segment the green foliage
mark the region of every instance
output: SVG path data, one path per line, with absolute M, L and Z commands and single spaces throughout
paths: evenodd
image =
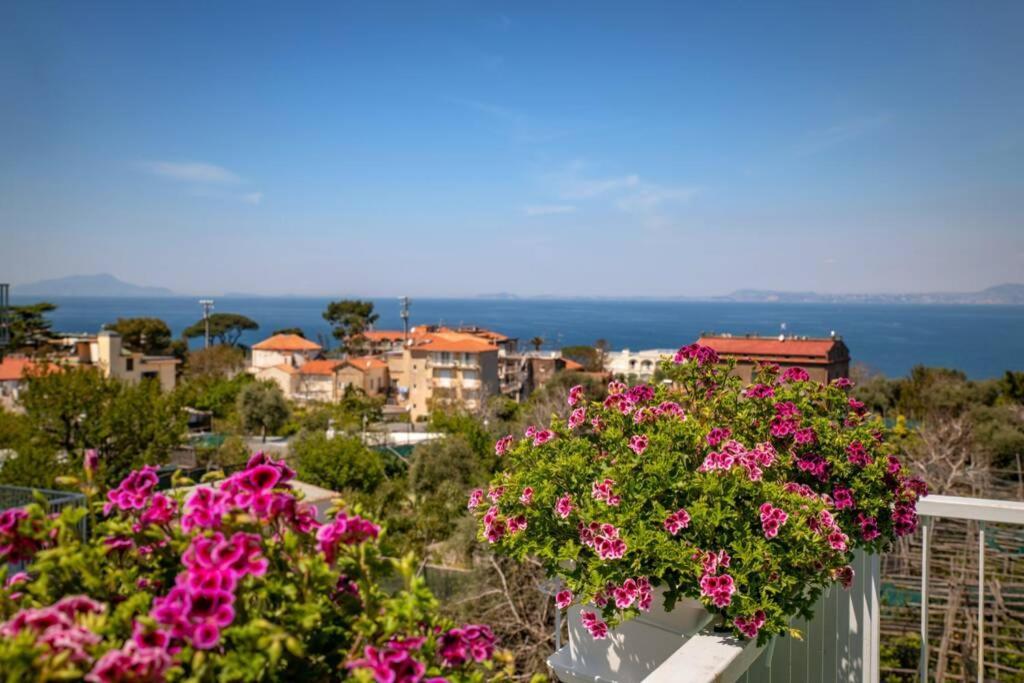
M 16 350 L 39 348 L 49 340 L 52 322 L 45 315 L 56 310 L 57 305 L 46 302 L 41 302 L 36 304 L 17 306 L 11 306 L 8 310 L 10 325 L 10 348 Z
M 220 345 L 235 346 L 244 331 L 251 330 L 257 330 L 260 326 L 255 321 L 241 314 L 227 313 L 215 313 L 210 315 L 209 320 L 210 338 Z M 184 330 L 183 336 L 190 339 L 204 337 L 207 322 L 201 319 Z
M 762 644 L 773 635 L 787 632 L 793 615 L 807 615 L 820 593 L 840 576 L 859 547 L 875 553 L 889 547 L 896 535 L 912 531 L 916 485 L 895 470 L 897 449 L 887 438 L 888 431 L 881 420 L 864 415 L 841 387 L 823 385 L 763 369 L 755 380 L 763 385 L 752 396 L 732 372 L 732 365 L 693 361 L 680 364 L 664 361 L 661 368 L 672 385 L 628 387 L 612 384 L 604 401 L 601 393 L 583 395 L 568 421 L 554 417 L 548 430 L 536 427 L 517 443 L 510 435 L 508 451 L 488 490 L 475 490 L 470 503 L 482 521 L 480 533 L 500 551 L 518 559 L 537 558 L 552 576 L 559 576 L 582 604 L 629 580 L 644 577 L 664 590 L 666 608 L 682 597 L 693 598 L 737 628 L 742 620 L 763 612 L 766 620 L 759 633 Z M 718 606 L 702 588 L 702 578 L 726 574 L 733 580 L 736 592 Z M 602 611 L 610 626 L 639 614 L 636 604 L 620 609 L 609 601 Z M 774 535 L 764 523 L 765 504 L 788 515 Z M 724 551 L 732 558 L 727 568 L 707 569 L 710 553 Z M 836 489 L 849 489 L 854 503 L 848 506 L 831 503 Z M 861 516 L 874 518 L 878 537 L 865 534 Z M 685 510 L 685 524 L 671 531 L 671 516 Z M 864 463 L 849 455 L 863 447 Z M 617 544 L 622 554 L 604 554 Z M 599 497 L 599 484 L 609 489 Z
M 272 336 L 281 335 L 293 335 L 305 338 L 305 334 L 302 328 L 296 327 L 289 327 L 285 328 L 276 329 L 272 332 Z
M 72 467 L 77 467 L 85 450 L 91 448 L 100 450 L 104 475 L 111 481 L 117 481 L 131 469 L 145 463 L 166 462 L 172 450 L 181 443 L 187 419 L 176 394 L 163 394 L 157 381 L 146 380 L 134 385 L 106 378 L 93 369 L 71 367 L 55 372 L 37 373 L 29 377 L 20 401 L 32 430 L 34 443 L 53 452 L 65 452 Z
M 47 447 L 36 439 L 31 421 L 26 415 L 0 410 L 0 484 L 54 488 L 56 478 L 67 473 L 67 468 L 57 460 L 55 449 Z
M 238 397 L 245 388 L 256 382 L 254 377 L 246 373 L 240 373 L 232 377 L 228 378 L 216 375 L 203 375 L 190 378 L 181 384 L 178 389 L 183 404 L 198 410 L 211 411 L 216 418 L 228 419 L 235 415 L 238 405 Z
M 341 342 L 342 351 L 354 355 L 360 354 L 364 347 L 364 339 L 361 335 L 380 318 L 373 312 L 374 306 L 372 301 L 351 300 L 347 299 L 329 303 L 322 316 L 332 327 L 334 337 Z
M 242 428 L 249 433 L 260 433 L 265 442 L 267 435 L 281 428 L 287 422 L 290 412 L 288 403 L 278 385 L 271 381 L 258 381 L 247 384 L 238 394 L 237 408 Z
M 309 508 L 287 482 L 290 476 L 283 464 L 262 458 L 224 484 L 221 491 L 254 485 L 250 476 L 273 467 L 281 477 L 262 485 L 262 495 L 274 496 L 283 505 L 263 512 L 252 495 L 231 496 L 210 523 L 218 532 L 183 524 L 186 496 L 178 491 L 167 495 L 132 486 L 138 498 L 103 515 L 104 490 L 87 477 L 79 486 L 88 498 L 87 507 L 68 507 L 52 519 L 38 503 L 5 520 L 0 553 L 0 586 L 10 560 L 27 560 L 27 575 L 18 583 L 0 588 L 0 622 L 21 624 L 0 640 L 0 670 L 7 681 L 82 680 L 114 680 L 95 676 L 110 652 L 117 649 L 127 659 L 144 647 L 144 661 L 157 665 L 157 671 L 136 680 L 204 681 L 372 681 L 364 660 L 376 648 L 397 653 L 394 642 L 402 642 L 427 676 L 462 683 L 509 679 L 508 656 L 488 646 L 478 661 L 448 662 L 439 655 L 439 642 L 455 624 L 439 615 L 437 602 L 417 573 L 413 556 L 393 560 L 383 555 L 377 541 L 379 529 L 356 509 L 333 509 L 332 540 L 319 539 Z M 194 625 L 215 623 L 203 610 L 202 600 L 223 602 L 228 595 L 230 609 L 217 611 L 213 643 L 201 646 Z M 245 558 L 198 567 L 203 547 L 229 553 L 243 541 L 247 548 Z M 35 622 L 25 618 L 31 615 L 69 637 L 45 640 Z M 134 643 L 136 634 L 166 634 L 174 623 L 175 631 L 168 641 L 150 636 L 147 644 Z M 84 540 L 79 527 L 88 516 L 92 534 Z M 179 579 L 202 575 L 203 588 Z M 68 642 L 81 642 L 75 657 L 69 657 Z M 173 608 L 171 616 L 156 609 L 160 601 Z M 171 597 L 176 590 L 188 592 L 184 599 Z M 148 515 L 166 509 L 159 522 Z
M 605 352 L 594 346 L 582 345 L 565 346 L 561 350 L 562 357 L 573 360 L 583 365 L 586 371 L 599 372 L 604 370 L 604 366 Z
M 430 413 L 428 429 L 431 431 L 460 436 L 472 449 L 476 456 L 484 462 L 489 462 L 493 460 L 493 436 L 482 423 L 472 414 L 456 406 L 449 406 L 442 408 L 438 408 Z
M 208 348 L 192 350 L 188 354 L 186 361 L 185 376 L 190 378 L 211 376 L 225 378 L 234 376 L 244 369 L 245 361 L 245 351 L 234 346 L 218 344 Z
M 165 322 L 157 318 L 147 317 L 138 317 L 134 318 L 118 318 L 116 322 L 107 327 L 121 336 L 124 347 L 129 350 L 140 352 L 149 355 L 166 355 L 172 352 L 172 337 L 171 330 Z
M 531 338 L 528 343 L 533 346 L 535 350 L 539 351 L 545 343 L 544 339 L 538 336 L 534 336 L 536 337 Z
M 352 491 L 363 493 L 373 493 L 385 479 L 385 466 L 381 455 L 369 449 L 357 438 L 336 437 L 329 440 L 323 432 L 313 432 L 300 435 L 291 445 L 291 451 L 301 480 L 330 490 L 341 492 Z

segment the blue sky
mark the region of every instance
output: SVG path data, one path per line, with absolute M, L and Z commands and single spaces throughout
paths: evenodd
M 506 291 L 527 295 L 704 295 L 746 287 L 842 292 L 967 290 L 1024 278 L 1024 4 L 1018 2 L 789 3 L 535 3 L 457 2 L 284 4 L 256 3 L 61 3 L 4 2 L 0 14 L 0 279 L 16 283 L 76 273 L 110 272 L 130 281 L 191 293 L 220 292 L 450 296 Z

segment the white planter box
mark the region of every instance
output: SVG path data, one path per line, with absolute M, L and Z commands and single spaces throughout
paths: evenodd
M 584 608 L 601 614 L 595 607 L 574 605 L 568 611 L 569 644 L 550 657 L 548 661 L 558 679 L 565 682 L 587 682 L 628 683 L 641 681 L 684 644 L 687 639 L 707 625 L 713 617 L 700 602 L 686 598 L 679 600 L 671 612 L 667 612 L 662 608 L 663 590 L 655 589 L 651 611 L 610 630 L 607 639 L 595 640 L 582 625 L 580 615 Z

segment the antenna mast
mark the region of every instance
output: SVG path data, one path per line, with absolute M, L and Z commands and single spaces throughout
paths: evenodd
M 400 297 L 401 307 L 400 315 L 403 321 L 404 343 L 408 343 L 409 331 L 409 310 L 410 300 L 408 296 Z
M 214 300 L 210 299 L 203 299 L 198 302 L 203 307 L 203 317 L 205 328 L 205 348 L 209 348 L 210 344 L 210 312 L 214 306 Z
M 9 284 L 4 283 L 0 283 L 0 361 L 2 361 L 5 350 L 10 343 L 9 297 Z

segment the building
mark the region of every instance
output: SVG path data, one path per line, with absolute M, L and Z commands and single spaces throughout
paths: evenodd
M 26 377 L 37 370 L 38 364 L 30 359 L 19 356 L 6 356 L 0 362 L 0 407 L 9 410 L 14 408 L 18 401 L 20 393 L 23 389 Z
M 443 328 L 432 328 L 411 333 L 409 343 L 402 349 L 402 361 L 396 379 L 399 401 L 404 404 L 413 420 L 418 420 L 427 416 L 435 403 L 442 402 L 461 405 L 470 410 L 480 410 L 487 397 L 499 393 L 498 362 L 498 345 L 476 335 Z
M 620 351 L 609 352 L 605 354 L 605 369 L 616 377 L 622 377 L 636 381 L 647 382 L 652 379 L 660 361 L 666 358 L 673 358 L 676 349 L 652 349 L 637 351 L 624 349 Z
M 288 397 L 301 400 L 336 401 L 342 399 L 349 388 L 359 389 L 369 396 L 383 396 L 389 391 L 388 363 L 379 357 L 358 357 L 341 360 L 329 359 L 318 359 L 307 362 L 289 376 L 294 387 Z
M 736 360 L 735 373 L 746 382 L 750 382 L 754 367 L 759 363 L 774 363 L 782 368 L 799 367 L 805 368 L 813 381 L 826 382 L 849 375 L 850 354 L 848 349 L 840 337 L 818 338 L 787 336 L 772 337 L 720 335 L 707 335 L 700 338 L 698 343 L 713 348 L 722 358 Z
M 366 350 L 369 355 L 379 355 L 394 351 L 400 351 L 407 335 L 403 331 L 387 330 L 371 330 L 363 333 L 362 336 L 366 342 Z
M 286 364 L 296 368 L 300 367 L 306 362 L 320 357 L 324 349 L 319 344 L 294 334 L 277 334 L 252 346 L 251 358 L 248 371 L 256 375 L 261 370 Z
M 83 335 L 67 334 L 56 337 L 51 344 L 56 353 L 50 359 L 57 363 L 74 367 L 96 367 L 104 376 L 135 384 L 144 379 L 153 379 L 159 382 L 162 390 L 173 391 L 176 386 L 177 370 L 180 360 L 172 356 L 155 356 L 125 349 L 120 335 L 113 331 L 105 330 L 96 335 Z
M 584 369 L 582 365 L 569 359 L 563 358 L 560 351 L 540 351 L 530 350 L 520 352 L 499 354 L 499 375 L 502 394 L 519 402 L 524 400 L 558 373 L 568 371 L 580 371 Z

